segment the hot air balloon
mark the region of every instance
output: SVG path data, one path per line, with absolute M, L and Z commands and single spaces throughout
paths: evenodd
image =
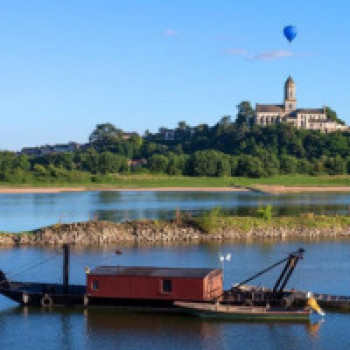
M 284 35 L 289 42 L 292 42 L 295 38 L 297 35 L 297 28 L 294 26 L 291 25 L 284 27 L 283 32 Z

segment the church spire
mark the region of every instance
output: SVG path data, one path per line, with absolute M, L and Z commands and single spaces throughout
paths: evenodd
M 289 76 L 285 83 L 284 100 L 285 110 L 286 112 L 290 112 L 296 109 L 296 92 L 295 85 L 294 81 L 291 76 Z

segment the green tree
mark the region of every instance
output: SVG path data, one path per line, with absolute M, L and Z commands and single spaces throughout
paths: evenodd
M 280 163 L 276 155 L 262 148 L 257 147 L 252 153 L 254 156 L 259 158 L 266 174 L 266 175 L 271 176 L 279 174 Z
M 229 174 L 228 169 L 230 166 L 229 161 L 224 160 L 225 154 L 214 150 L 209 150 L 205 151 L 199 151 L 195 152 L 192 158 L 192 169 L 193 175 L 198 176 L 218 176 L 224 172 Z
M 99 155 L 95 149 L 91 148 L 84 154 L 82 161 L 82 170 L 88 171 L 92 173 L 93 174 L 95 174 L 99 172 Z
M 13 168 L 16 169 L 20 169 L 24 171 L 29 171 L 31 167 L 31 165 L 28 156 L 24 155 L 19 155 L 13 159 Z
M 217 169 L 216 176 L 220 177 L 224 177 L 231 176 L 231 157 L 228 155 L 223 155 L 223 156 L 218 158 L 217 165 Z
M 239 158 L 235 156 L 231 156 L 230 158 L 230 162 L 231 176 L 235 176 L 237 173 L 238 164 L 238 160 Z
M 35 164 L 33 169 L 36 176 L 41 177 L 43 177 L 47 175 L 47 171 L 45 167 L 39 164 Z
M 312 161 L 311 166 L 310 174 L 313 175 L 321 175 L 325 173 L 325 168 L 323 160 L 319 159 L 317 159 Z
M 169 162 L 167 157 L 163 155 L 155 154 L 148 159 L 148 167 L 150 171 L 157 173 L 165 173 L 167 169 L 168 165 Z
M 261 162 L 258 157 L 254 157 L 250 155 L 242 155 L 238 157 L 238 162 L 236 171 L 235 175 L 238 176 L 244 176 L 256 178 L 262 177 L 266 175 Z
M 251 126 L 254 115 L 254 110 L 251 105 L 252 104 L 248 101 L 243 101 L 237 106 L 238 110 L 238 111 L 236 119 L 236 124 L 240 126 L 244 125 Z
M 102 174 L 113 173 L 118 173 L 121 169 L 125 168 L 125 165 L 126 161 L 125 157 L 118 155 L 116 155 L 110 152 L 104 152 L 99 155 L 98 160 L 98 171 L 102 173 Z
M 342 157 L 338 155 L 335 157 L 329 157 L 325 159 L 324 165 L 327 172 L 331 175 L 338 175 L 346 173 L 346 169 L 347 165 L 345 160 L 341 158 Z
M 297 173 L 298 169 L 298 159 L 292 156 L 284 155 L 283 154 L 280 158 L 280 170 L 282 174 L 290 174 Z
M 187 163 L 189 158 L 187 155 L 181 154 L 179 155 L 171 153 L 168 157 L 168 163 L 166 171 L 168 175 L 182 175 L 186 173 Z
M 57 153 L 59 154 L 50 155 L 49 158 L 49 163 L 54 165 L 54 166 L 63 168 L 69 170 L 73 170 L 75 167 L 74 160 L 73 162 L 74 155 L 71 153 Z
M 113 124 L 109 123 L 105 123 L 103 124 L 98 124 L 90 135 L 89 138 L 89 142 L 95 147 L 99 149 L 105 149 L 114 144 L 116 140 L 117 140 L 121 137 L 122 133 L 122 129 L 117 129 Z
M 311 172 L 312 167 L 309 161 L 305 159 L 299 159 L 298 162 L 297 168 L 297 172 L 300 174 L 310 174 Z
M 337 114 L 336 111 L 329 107 L 326 107 L 326 114 L 327 118 L 331 120 L 332 121 L 336 122 L 340 124 L 345 125 L 345 122 L 343 120 L 339 119 Z
M 343 133 L 337 132 L 323 136 L 326 138 L 325 143 L 326 146 L 325 151 L 328 155 L 332 156 L 336 156 L 339 155 L 344 157 L 348 155 L 349 153 L 349 146 L 348 142 L 349 140 L 348 136 Z

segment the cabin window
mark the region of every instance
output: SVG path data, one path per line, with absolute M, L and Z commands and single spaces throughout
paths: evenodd
M 170 280 L 162 280 L 162 293 L 171 293 L 172 291 L 172 281 Z
M 93 280 L 92 283 L 92 290 L 98 290 L 99 286 L 99 284 L 97 280 Z

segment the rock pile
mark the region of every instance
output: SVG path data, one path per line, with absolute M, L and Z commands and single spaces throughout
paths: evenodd
M 284 227 L 279 228 L 275 227 L 266 229 L 256 228 L 245 231 L 239 230 L 236 228 L 227 228 L 211 234 L 208 234 L 191 225 L 177 225 L 173 222 L 161 223 L 154 221 L 140 221 L 121 223 L 115 223 L 107 221 L 91 221 L 69 224 L 58 224 L 25 233 L 0 233 L 0 245 L 61 245 L 65 243 L 77 245 L 105 245 L 124 241 L 135 242 L 197 242 L 214 240 L 218 241 L 240 239 L 276 239 L 307 238 L 314 239 L 319 238 L 350 237 L 350 226 L 346 228 L 329 228 L 319 229 L 303 227 L 290 228 Z

